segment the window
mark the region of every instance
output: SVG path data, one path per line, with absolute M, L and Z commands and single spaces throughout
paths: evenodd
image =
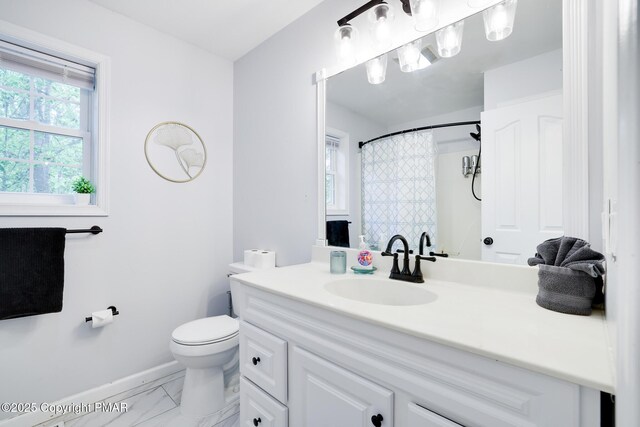
M 346 133 L 336 130 L 330 130 L 325 137 L 325 188 L 327 215 L 349 215 L 348 202 L 348 178 L 349 174 L 348 170 L 349 138 Z
M 97 77 L 106 78 L 106 58 L 70 46 L 41 36 L 37 37 L 45 46 L 15 36 L 18 27 L 12 27 L 14 35 L 1 30 L 4 23 L 0 28 L 0 215 L 106 215 L 106 177 L 105 86 Z M 96 191 L 90 206 L 74 206 L 72 182 L 81 175 L 95 183 Z M 26 35 L 34 37 L 33 33 L 23 30 Z

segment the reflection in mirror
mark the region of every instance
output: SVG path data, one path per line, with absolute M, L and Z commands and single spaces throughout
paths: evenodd
M 388 52 L 385 80 L 379 84 L 370 84 L 364 63 L 328 79 L 326 110 L 326 151 L 327 237 L 329 245 L 357 247 L 359 235 L 363 235 L 371 248 L 382 250 L 391 236 L 401 234 L 407 238 L 412 249 L 417 249 L 419 236 L 425 231 L 430 234 L 432 245 L 427 251 L 460 258 L 523 264 L 541 241 L 562 235 L 562 2 L 558 0 L 519 0 L 511 36 L 499 41 L 489 41 L 485 35 L 483 12 L 465 19 L 460 52 L 452 56 L 438 47 L 435 33 L 421 38 L 422 56 L 432 64 L 412 72 L 401 72 L 397 51 Z M 453 31 L 449 37 L 453 40 L 459 34 Z

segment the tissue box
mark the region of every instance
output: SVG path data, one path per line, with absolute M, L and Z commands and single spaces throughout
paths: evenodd
M 551 310 L 563 313 L 581 315 L 590 315 L 592 311 L 592 302 L 596 292 L 596 287 L 595 278 L 584 272 L 573 270 L 568 268 L 539 264 L 538 281 L 539 291 L 536 300 L 537 304 L 542 307 Z

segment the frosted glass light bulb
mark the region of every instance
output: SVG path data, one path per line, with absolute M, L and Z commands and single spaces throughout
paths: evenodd
M 387 64 L 387 55 L 385 54 L 375 58 L 367 61 L 366 66 L 368 82 L 371 84 L 379 84 L 385 81 Z
M 376 47 L 381 48 L 386 48 L 390 47 L 392 39 L 391 24 L 394 18 L 393 8 L 388 3 L 382 3 L 373 7 L 368 13 L 368 17 L 370 24 L 370 28 L 373 41 Z
M 358 34 L 357 29 L 349 25 L 345 25 L 338 28 L 334 34 L 334 39 L 337 57 L 340 64 L 345 65 L 350 65 L 356 62 L 356 53 Z
M 434 28 L 438 23 L 440 4 L 441 0 L 411 0 L 411 10 L 415 25 L 415 29 L 419 31 L 428 31 Z
M 441 57 L 446 58 L 452 57 L 456 55 L 460 52 L 461 48 L 464 25 L 464 20 L 448 26 L 436 32 L 436 38 L 438 49 L 438 53 Z
M 398 56 L 401 72 L 411 72 L 419 69 L 419 64 L 421 57 L 421 51 L 422 41 L 423 40 L 419 39 L 415 41 L 407 44 L 398 48 Z
M 489 41 L 498 41 L 507 38 L 512 32 L 517 4 L 517 0 L 506 0 L 484 11 L 483 12 L 483 16 L 486 36 Z

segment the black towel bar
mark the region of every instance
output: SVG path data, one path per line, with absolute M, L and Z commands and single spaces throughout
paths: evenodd
M 85 233 L 90 233 L 95 235 L 100 233 L 104 231 L 103 230 L 102 228 L 98 226 L 93 226 L 89 229 L 84 229 L 66 230 L 67 235 L 68 234 Z

